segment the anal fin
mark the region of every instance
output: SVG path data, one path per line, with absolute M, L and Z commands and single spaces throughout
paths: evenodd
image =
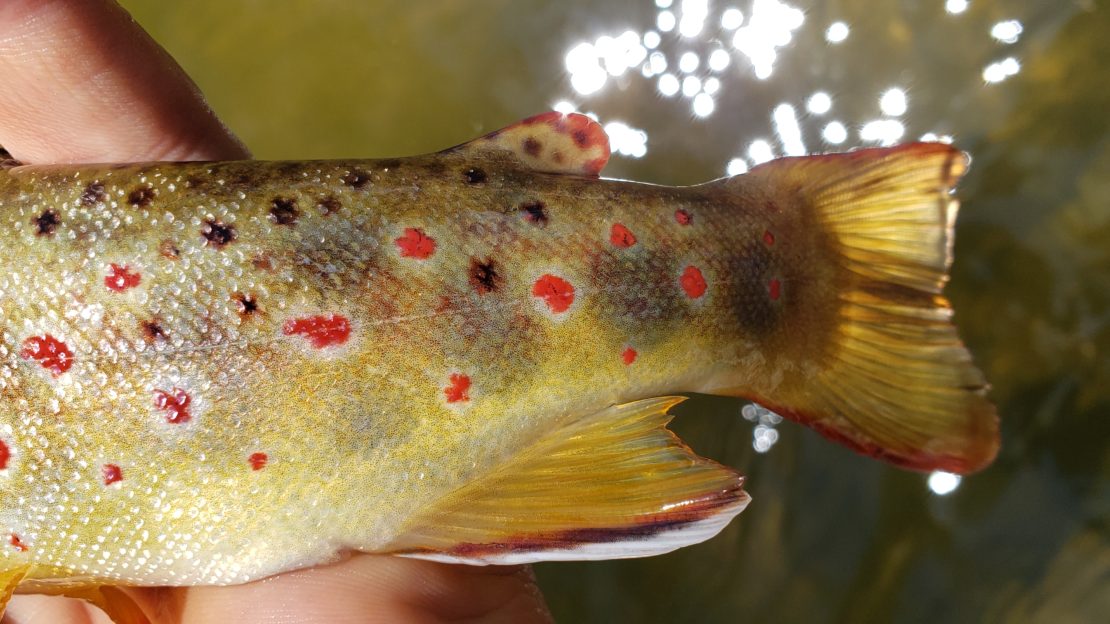
M 463 487 L 412 519 L 402 534 L 386 551 L 401 555 L 442 561 L 476 564 L 503 564 L 558 560 L 613 559 L 660 554 L 714 537 L 750 500 L 742 489 L 743 477 L 731 469 L 696 455 L 665 427 L 671 417 L 666 411 L 683 399 L 672 396 L 642 400 L 605 409 L 554 432 L 483 477 Z
M 2 618 L 7 605 L 14 593 L 17 587 L 23 580 L 31 570 L 32 564 L 23 564 L 8 568 L 0 571 L 0 618 Z

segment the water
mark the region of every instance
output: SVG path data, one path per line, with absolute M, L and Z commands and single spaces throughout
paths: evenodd
M 907 0 L 899 2 L 737 0 L 733 2 L 541 0 L 380 2 L 225 0 L 183 3 L 129 0 L 123 3 L 184 64 L 228 123 L 261 158 L 382 157 L 436 150 L 556 105 L 595 113 L 621 139 L 606 175 L 663 183 L 691 183 L 742 170 L 773 154 L 822 151 L 930 136 L 949 137 L 973 155 L 973 166 L 960 191 L 963 202 L 949 294 L 964 338 L 990 381 L 1002 418 L 1003 449 L 992 468 L 962 481 L 901 472 L 847 452 L 801 427 L 749 412 L 746 420 L 737 401 L 702 397 L 683 405 L 674 427 L 695 450 L 746 472 L 754 502 L 721 536 L 705 544 L 647 560 L 537 566 L 555 616 L 565 622 L 654 621 L 1091 621 L 1110 612 L 1110 73 L 1110 2 Z

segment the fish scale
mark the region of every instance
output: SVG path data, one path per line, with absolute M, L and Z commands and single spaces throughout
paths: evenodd
M 0 528 L 11 534 L 2 580 L 22 591 L 70 592 L 119 609 L 98 586 L 230 584 L 334 560 L 354 550 L 472 563 L 643 556 L 710 538 L 748 503 L 739 474 L 692 453 L 665 428 L 671 392 L 705 392 L 753 398 L 856 449 L 909 468 L 973 471 L 991 460 L 997 445 L 997 424 L 982 381 L 948 322 L 947 305 L 930 284 L 943 283 L 958 151 L 928 144 L 771 163 L 742 176 L 681 189 L 597 178 L 609 149 L 599 125 L 582 116 L 548 113 L 435 155 L 376 161 L 181 163 L 11 167 L 0 173 L 0 349 L 0 464 Z M 869 252 L 840 221 L 866 212 L 891 238 Z

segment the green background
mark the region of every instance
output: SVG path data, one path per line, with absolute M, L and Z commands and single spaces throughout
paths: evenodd
M 996 463 L 943 498 L 928 491 L 924 475 L 902 472 L 852 454 L 789 422 L 776 427 L 780 440 L 765 454 L 752 450 L 752 429 L 735 400 L 700 397 L 681 407 L 673 428 L 698 452 L 745 471 L 754 503 L 714 541 L 646 560 L 536 566 L 555 616 L 566 622 L 653 621 L 1091 621 L 1110 612 L 1110 138 L 1110 2 L 972 1 L 965 13 L 948 14 L 942 1 L 795 1 L 806 16 L 765 81 L 756 78 L 746 57 L 732 48 L 718 17 L 730 5 L 751 16 L 753 1 L 710 2 L 704 31 L 694 38 L 665 32 L 661 41 L 672 71 L 685 50 L 704 56 L 719 43 L 733 54 L 709 117 L 692 115 L 689 97 L 665 97 L 635 68 L 588 97 L 574 92 L 563 60 L 569 48 L 583 41 L 652 29 L 660 9 L 652 1 L 422 0 L 363 2 L 332 0 L 123 0 L 125 7 L 176 57 L 208 96 L 213 107 L 259 158 L 387 157 L 437 150 L 548 108 L 561 99 L 648 133 L 644 158 L 614 157 L 606 175 L 662 183 L 693 183 L 724 175 L 726 163 L 762 137 L 778 149 L 770 112 L 782 101 L 795 106 L 809 151 L 831 150 L 821 139 L 822 126 L 835 117 L 850 129 L 845 148 L 861 145 L 858 128 L 880 115 L 878 95 L 896 85 L 908 93 L 906 139 L 931 131 L 951 135 L 974 159 L 964 185 L 950 295 L 962 334 L 991 383 L 1002 418 L 1003 447 Z M 1000 83 L 985 83 L 983 68 L 1008 56 L 1020 61 L 1021 71 Z M 1018 18 L 1025 30 L 1012 46 L 990 38 L 993 23 Z M 805 113 L 805 100 L 817 89 L 833 94 L 834 109 L 823 117 Z M 828 44 L 823 30 L 836 19 L 851 25 L 845 42 Z

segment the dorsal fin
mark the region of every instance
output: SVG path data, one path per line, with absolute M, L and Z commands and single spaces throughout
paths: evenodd
M 446 151 L 455 152 L 495 150 L 510 152 L 526 167 L 542 172 L 597 176 L 608 161 L 610 154 L 610 148 L 607 136 L 599 123 L 582 114 L 552 111 L 534 116 Z

